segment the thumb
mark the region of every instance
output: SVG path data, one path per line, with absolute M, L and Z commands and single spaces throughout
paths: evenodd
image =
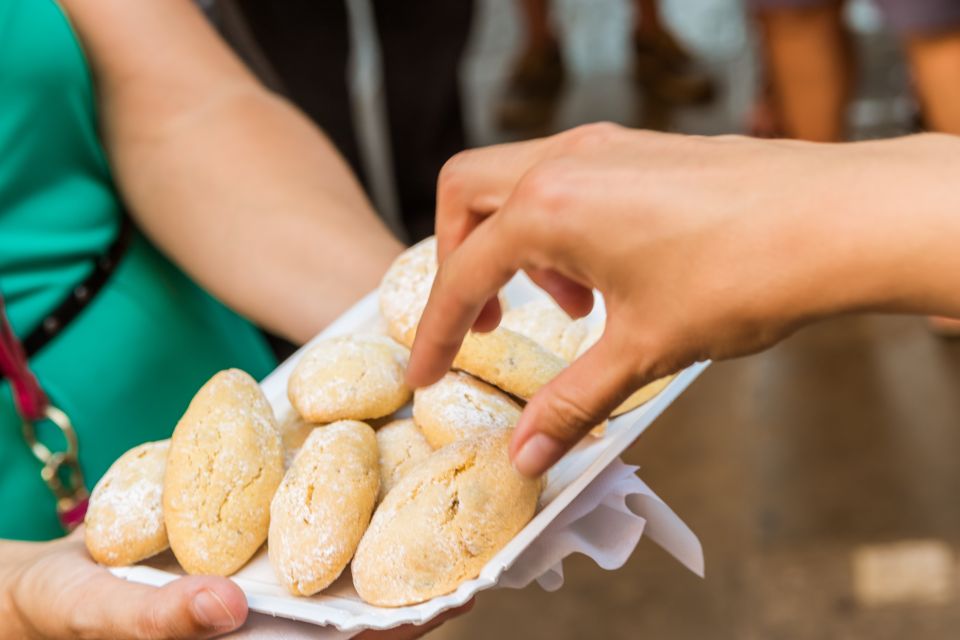
M 536 477 L 545 472 L 596 425 L 604 420 L 630 393 L 635 385 L 636 373 L 630 366 L 623 349 L 618 348 L 613 337 L 608 329 L 597 343 L 534 395 L 525 408 L 514 432 L 510 446 L 510 454 L 516 469 L 525 476 Z
M 84 620 L 83 626 L 93 631 L 96 637 L 127 638 L 134 640 L 150 640 L 212 637 L 238 628 L 246 620 L 247 608 L 245 596 L 238 586 L 228 579 L 209 576 L 190 576 L 178 579 L 158 589 L 121 580 L 105 572 L 95 577 L 77 608 Z

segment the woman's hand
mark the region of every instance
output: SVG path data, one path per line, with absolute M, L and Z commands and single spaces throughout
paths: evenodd
M 248 611 L 245 596 L 238 586 L 226 578 L 191 576 L 178 579 L 161 588 L 129 582 L 113 576 L 109 571 L 93 562 L 86 551 L 81 530 L 65 538 L 46 543 L 0 541 L 0 640 L 33 638 L 73 640 L 77 639 L 144 640 L 210 638 L 234 631 L 244 624 Z M 462 607 L 448 611 L 422 626 L 409 625 L 385 631 L 367 631 L 357 636 L 358 640 L 414 640 L 447 621 L 469 611 L 473 605 L 473 600 Z
M 527 475 L 539 475 L 637 387 L 698 360 L 727 358 L 763 350 L 809 321 L 833 314 L 866 309 L 960 315 L 960 299 L 955 285 L 960 269 L 956 240 L 960 235 L 960 190 L 956 189 L 960 141 L 944 136 L 924 136 L 885 142 L 832 145 L 728 137 L 704 138 L 635 131 L 612 125 L 592 125 L 545 139 L 466 152 L 449 161 L 440 178 L 437 229 L 441 265 L 414 344 L 407 380 L 415 387 L 431 383 L 445 373 L 468 329 L 489 330 L 500 320 L 494 294 L 519 270 L 525 270 L 574 317 L 590 311 L 592 287 L 604 293 L 608 320 L 602 339 L 532 399 L 518 424 L 510 450 L 517 468 Z
M 55 639 L 98 638 L 147 640 L 214 637 L 241 627 L 247 616 L 247 602 L 240 588 L 226 578 L 192 576 L 181 578 L 159 589 L 126 581 L 115 577 L 90 559 L 84 546 L 82 532 L 77 532 L 65 538 L 47 543 L 3 542 L 0 546 L 0 596 L 0 638 L 36 638 Z

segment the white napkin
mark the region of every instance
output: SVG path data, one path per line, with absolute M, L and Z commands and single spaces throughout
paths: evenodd
M 562 560 L 573 553 L 581 553 L 590 557 L 601 567 L 608 570 L 617 569 L 625 563 L 644 534 L 662 547 L 690 570 L 702 577 L 704 573 L 704 559 L 701 545 L 696 536 L 652 490 L 636 476 L 637 468 L 616 460 L 601 473 L 544 531 L 501 578 L 498 587 L 523 588 L 535 580 L 547 591 L 558 590 L 563 584 Z M 310 639 L 315 640 L 344 640 L 356 634 L 272 617 L 251 612 L 247 625 L 230 638 L 274 638 L 286 640 Z

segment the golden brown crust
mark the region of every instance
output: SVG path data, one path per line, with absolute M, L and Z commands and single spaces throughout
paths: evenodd
M 379 452 L 380 482 L 379 501 L 408 473 L 417 467 L 433 453 L 433 448 L 412 419 L 395 420 L 377 430 L 376 435 Z
M 436 452 L 419 468 L 405 476 L 386 497 L 377 510 L 359 546 L 352 565 L 354 587 L 364 600 L 377 606 L 401 606 L 418 603 L 454 590 L 463 582 L 477 576 L 484 565 L 518 533 L 534 515 L 542 483 L 521 476 L 512 466 L 506 453 L 510 430 L 500 430 L 451 444 Z
M 511 394 L 527 400 L 563 370 L 567 364 L 563 359 L 550 352 L 529 338 L 505 328 L 499 327 L 488 333 L 468 333 L 454 361 L 453 366 L 486 381 Z
M 303 355 L 288 380 L 288 395 L 292 405 L 304 419 L 312 423 L 325 423 L 341 420 L 363 420 L 379 418 L 391 414 L 408 402 L 412 393 L 403 380 L 409 354 L 405 348 L 387 336 L 372 334 L 358 334 L 321 341 Z
M 99 563 L 110 566 L 130 565 L 164 551 L 169 545 L 163 517 L 162 496 L 169 444 L 169 440 L 142 444 L 129 450 L 114 462 L 92 492 L 85 520 L 85 543 L 92 557 Z
M 533 340 L 555 355 L 569 362 L 575 359 L 579 348 L 587 333 L 587 327 L 582 319 L 574 320 L 555 303 L 548 299 L 539 299 L 505 311 L 502 318 L 501 326 L 521 334 Z
M 163 495 L 164 516 L 171 547 L 181 566 L 190 574 L 229 575 L 241 568 L 265 541 L 268 527 L 270 502 L 283 474 L 283 448 L 272 410 L 256 382 L 247 373 L 232 369 L 218 373 L 199 390 L 176 427 L 171 442 Z
M 418 390 L 414 393 L 413 416 L 414 420 L 432 447 L 439 448 L 452 442 L 474 436 L 492 429 L 513 428 L 521 415 L 520 405 L 498 389 L 465 373 L 456 371 L 447 374 L 435 384 Z
M 675 377 L 675 375 L 671 375 L 653 381 L 642 387 L 636 391 L 615 409 L 611 416 L 615 417 L 637 408 L 652 399 L 664 390 Z
M 269 557 L 279 581 L 294 595 L 311 595 L 327 587 L 338 577 L 349 562 L 369 522 L 377 497 L 380 480 L 377 440 L 372 429 L 362 422 L 342 421 L 313 429 L 283 480 L 272 501 L 269 537 Z

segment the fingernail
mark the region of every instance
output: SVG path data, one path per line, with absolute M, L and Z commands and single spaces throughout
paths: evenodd
M 236 628 L 237 622 L 219 595 L 210 590 L 202 590 L 193 597 L 192 605 L 197 619 L 208 628 L 220 630 Z
M 546 434 L 538 433 L 529 438 L 522 446 L 514 458 L 513 465 L 521 474 L 531 478 L 539 476 L 552 466 L 565 453 L 565 447 L 560 441 Z

